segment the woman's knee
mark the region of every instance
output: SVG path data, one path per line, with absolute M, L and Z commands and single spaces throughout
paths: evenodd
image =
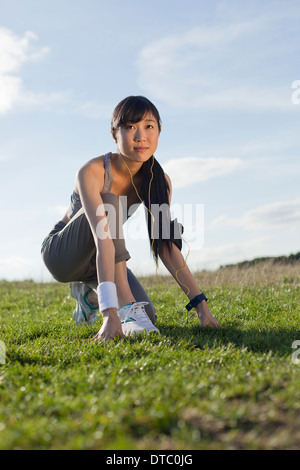
M 53 267 L 50 263 L 45 264 L 48 270 L 54 279 L 59 282 L 63 283 L 67 283 L 72 281 L 70 274 L 71 273 L 67 271 L 60 267 L 59 269 L 57 266 Z
M 56 281 L 64 283 L 71 282 L 70 270 L 69 270 L 67 265 L 66 263 L 62 263 L 60 259 L 57 259 L 57 256 L 54 256 L 52 252 L 50 253 L 49 254 L 48 250 L 44 250 L 41 255 L 42 255 L 42 259 L 46 267 L 52 276 Z

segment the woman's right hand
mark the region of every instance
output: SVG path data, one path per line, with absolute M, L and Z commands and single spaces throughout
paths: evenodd
M 124 338 L 124 335 L 122 329 L 120 320 L 118 316 L 116 308 L 110 308 L 102 312 L 103 319 L 103 323 L 99 331 L 96 336 L 92 338 L 92 341 L 107 341 L 118 337 L 120 338 Z

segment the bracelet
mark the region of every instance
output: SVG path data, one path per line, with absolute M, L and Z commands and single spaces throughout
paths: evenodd
M 204 300 L 207 301 L 208 301 L 207 297 L 203 294 L 205 293 L 201 293 L 201 294 L 196 296 L 192 299 L 190 301 L 186 306 L 185 308 L 189 311 L 194 307 L 195 307 Z
M 118 309 L 119 308 L 118 303 L 117 291 L 115 283 L 114 283 L 110 281 L 104 281 L 98 285 L 97 289 L 99 304 L 99 311 L 101 312 L 109 308 L 114 308 Z

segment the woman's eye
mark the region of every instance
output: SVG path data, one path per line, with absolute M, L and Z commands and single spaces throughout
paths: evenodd
M 129 124 L 125 126 L 126 131 L 127 130 L 131 130 L 135 129 L 135 125 L 133 124 Z M 151 124 L 149 124 L 144 128 L 149 129 L 154 129 L 154 126 Z

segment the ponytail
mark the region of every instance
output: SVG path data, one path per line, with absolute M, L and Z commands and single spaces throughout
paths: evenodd
M 176 235 L 175 232 L 174 221 L 171 221 L 171 217 L 169 201 L 169 195 L 170 189 L 163 170 L 161 166 L 154 156 L 142 164 L 141 168 L 143 179 L 140 194 L 147 209 L 146 215 L 150 245 L 157 265 L 159 256 L 163 247 L 166 247 L 170 253 L 173 241 L 181 250 L 181 239 L 180 234 L 182 230 L 178 225 Z M 149 184 L 150 186 L 150 193 L 149 192 Z

